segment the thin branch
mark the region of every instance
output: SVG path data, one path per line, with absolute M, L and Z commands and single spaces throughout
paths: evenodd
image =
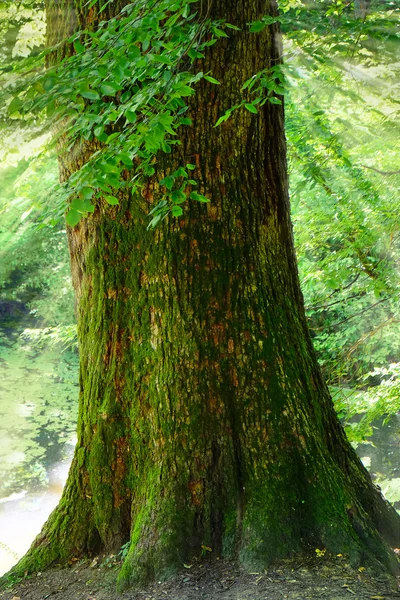
M 378 305 L 389 300 L 389 298 L 385 298 L 381 300 L 380 300 L 372 305 L 369 306 L 361 311 L 358 312 L 343 320 L 334 323 L 330 325 L 329 324 L 329 328 L 332 328 L 342 324 L 346 322 L 363 314 L 369 310 L 374 308 Z M 313 330 L 315 330 L 316 331 L 326 329 L 326 327 L 320 327 Z
M 393 175 L 400 174 L 400 170 L 390 171 L 382 171 L 373 167 L 368 166 L 364 165 L 359 165 L 362 167 L 373 171 L 384 176 L 389 176 Z
M 393 316 L 392 316 L 385 320 L 365 335 L 354 344 L 350 349 L 346 355 L 347 359 L 357 348 L 362 343 L 369 338 L 373 337 L 374 335 L 380 331 L 386 326 L 391 323 L 393 322 L 395 323 L 400 321 Z
M 321 304 L 316 306 L 306 307 L 306 310 L 326 309 L 339 303 L 346 302 L 351 299 L 358 298 L 365 295 L 366 294 L 365 290 L 360 292 L 349 296 L 348 297 L 337 300 L 328 304 Z M 342 290 L 338 289 L 337 291 L 341 291 L 347 288 L 342 288 Z
M 336 288 L 333 292 L 326 296 L 322 302 L 328 300 L 337 293 L 341 292 L 349 288 L 359 279 L 360 275 L 360 273 L 358 273 L 354 279 L 351 282 L 340 288 Z M 313 310 L 320 307 L 319 305 L 317 306 L 304 307 L 307 309 L 305 310 Z M 363 281 L 364 281 L 370 278 L 366 277 Z

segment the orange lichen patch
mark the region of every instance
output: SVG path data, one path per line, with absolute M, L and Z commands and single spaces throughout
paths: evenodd
M 125 348 L 125 344 L 121 341 L 119 340 L 115 343 L 114 350 L 115 354 L 118 358 L 122 358 L 124 355 Z
M 83 487 L 85 489 L 90 487 L 90 479 L 89 474 L 87 470 L 81 470 L 81 472 L 80 472 L 82 477 Z
M 32 545 L 33 548 L 39 547 L 41 544 L 45 545 L 49 544 L 49 542 L 48 538 L 45 533 L 40 533 L 35 539 Z
M 210 298 L 209 306 L 215 309 L 219 310 L 220 306 L 218 301 L 217 300 L 212 298 L 211 300 Z
M 157 448 L 163 448 L 165 446 L 166 442 L 164 438 L 160 437 L 158 437 L 154 442 L 154 446 Z
M 225 335 L 225 329 L 223 325 L 221 324 L 213 324 L 211 327 L 211 335 L 215 345 L 218 346 L 219 344 L 223 339 Z
M 110 340 L 106 345 L 105 351 L 103 355 L 103 360 L 104 364 L 109 364 L 112 354 L 112 343 Z
M 86 18 L 87 24 L 90 25 L 94 23 L 95 19 L 95 11 L 93 7 L 88 10 Z
M 116 402 L 118 402 L 119 401 L 123 391 L 126 382 L 125 378 L 118 373 L 117 372 L 114 378 L 114 383 L 116 394 Z
M 302 447 L 305 449 L 307 448 L 307 444 L 305 439 L 303 435 L 298 435 L 298 438 Z
M 158 324 L 156 320 L 155 310 L 154 307 L 150 307 L 149 311 L 150 313 L 150 321 L 151 337 L 150 342 L 154 350 L 158 345 L 159 341 L 159 328 Z
M 216 415 L 221 415 L 223 412 L 223 405 L 220 399 L 214 397 L 210 397 L 212 398 L 209 398 L 209 407 L 212 412 Z
M 113 289 L 108 289 L 107 292 L 107 298 L 110 299 L 116 299 L 117 297 L 117 290 Z
M 139 275 L 139 283 L 140 287 L 145 287 L 147 284 L 149 280 L 148 276 L 145 272 L 141 271 Z
M 189 483 L 189 489 L 191 494 L 192 504 L 196 506 L 200 506 L 203 502 L 204 490 L 204 484 L 203 482 L 198 480 L 194 480 Z
M 234 386 L 234 387 L 238 387 L 239 383 L 237 374 L 237 370 L 234 368 L 232 368 L 231 371 L 231 376 L 232 382 Z
M 192 251 L 191 255 L 196 257 L 198 258 L 200 257 L 200 253 L 199 246 L 197 240 L 193 239 L 192 241 L 191 239 L 190 246 Z
M 126 472 L 128 464 L 127 456 L 129 453 L 129 445 L 127 436 L 123 436 L 115 440 L 116 452 L 116 458 L 112 464 L 113 476 L 113 487 L 114 507 L 119 508 L 127 499 L 126 489 L 124 485 L 122 485 Z
M 216 220 L 218 216 L 218 211 L 216 205 L 215 205 L 210 202 L 206 205 L 207 207 L 207 211 L 209 218 L 213 219 L 211 220 Z
M 153 185 L 149 183 L 149 184 L 143 187 L 141 193 L 142 197 L 149 203 L 153 203 L 154 197 L 154 185 Z
M 228 351 L 229 353 L 233 353 L 234 351 L 235 345 L 234 347 L 234 342 L 232 338 L 231 337 L 228 341 Z

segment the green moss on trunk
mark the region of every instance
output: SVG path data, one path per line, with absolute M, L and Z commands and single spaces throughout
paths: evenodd
M 189 161 L 195 163 L 199 190 L 212 200 L 207 206 L 191 203 L 181 219 L 166 219 L 156 231 L 147 232 L 148 189 L 139 197 L 121 196 L 119 207 L 101 208 L 69 233 L 73 278 L 77 296 L 81 363 L 81 386 L 77 451 L 63 498 L 29 553 L 15 570 L 40 568 L 81 554 L 116 551 L 128 538 L 132 541 L 119 579 L 121 586 L 170 574 L 177 567 L 211 549 L 214 556 L 238 557 L 247 567 L 264 567 L 272 560 L 324 547 L 335 553 L 348 553 L 354 562 L 368 560 L 395 571 L 395 560 L 382 536 L 399 543 L 398 515 L 382 499 L 345 437 L 320 373 L 307 329 L 295 258 L 289 211 L 282 106 L 267 103 L 257 115 L 241 110 L 219 128 L 212 127 L 219 116 L 238 101 L 241 84 L 256 71 L 280 61 L 279 37 L 275 25 L 256 35 L 247 33 L 246 24 L 276 10 L 273 4 L 261 7 L 257 0 L 214 0 L 211 18 L 222 18 L 242 28 L 212 47 L 199 68 L 222 81 L 217 87 L 203 80 L 189 108 L 194 125 L 182 134 L 182 145 L 158 161 L 158 177 Z M 61 156 L 64 177 L 74 170 L 74 163 L 65 155 Z M 148 184 L 157 196 L 157 178 Z

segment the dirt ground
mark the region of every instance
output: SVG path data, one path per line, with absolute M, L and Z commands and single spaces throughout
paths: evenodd
M 115 584 L 118 568 L 113 559 L 108 558 L 101 561 L 74 563 L 67 569 L 52 570 L 27 579 L 10 589 L 0 592 L 0 600 L 219 600 L 352 600 L 400 600 L 399 581 L 383 576 L 374 576 L 366 570 L 353 570 L 341 556 L 335 560 L 318 557 L 296 564 L 289 561 L 263 572 L 257 573 L 245 573 L 234 564 L 221 561 L 207 562 L 186 568 L 173 579 L 166 582 L 157 582 L 142 590 L 130 590 L 117 594 Z

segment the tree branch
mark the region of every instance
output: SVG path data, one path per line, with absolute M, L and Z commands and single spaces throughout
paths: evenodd
M 382 171 L 373 167 L 372 167 L 365 165 L 359 165 L 362 167 L 367 169 L 372 170 L 384 176 L 389 176 L 393 175 L 400 174 L 400 170 L 392 171 Z

